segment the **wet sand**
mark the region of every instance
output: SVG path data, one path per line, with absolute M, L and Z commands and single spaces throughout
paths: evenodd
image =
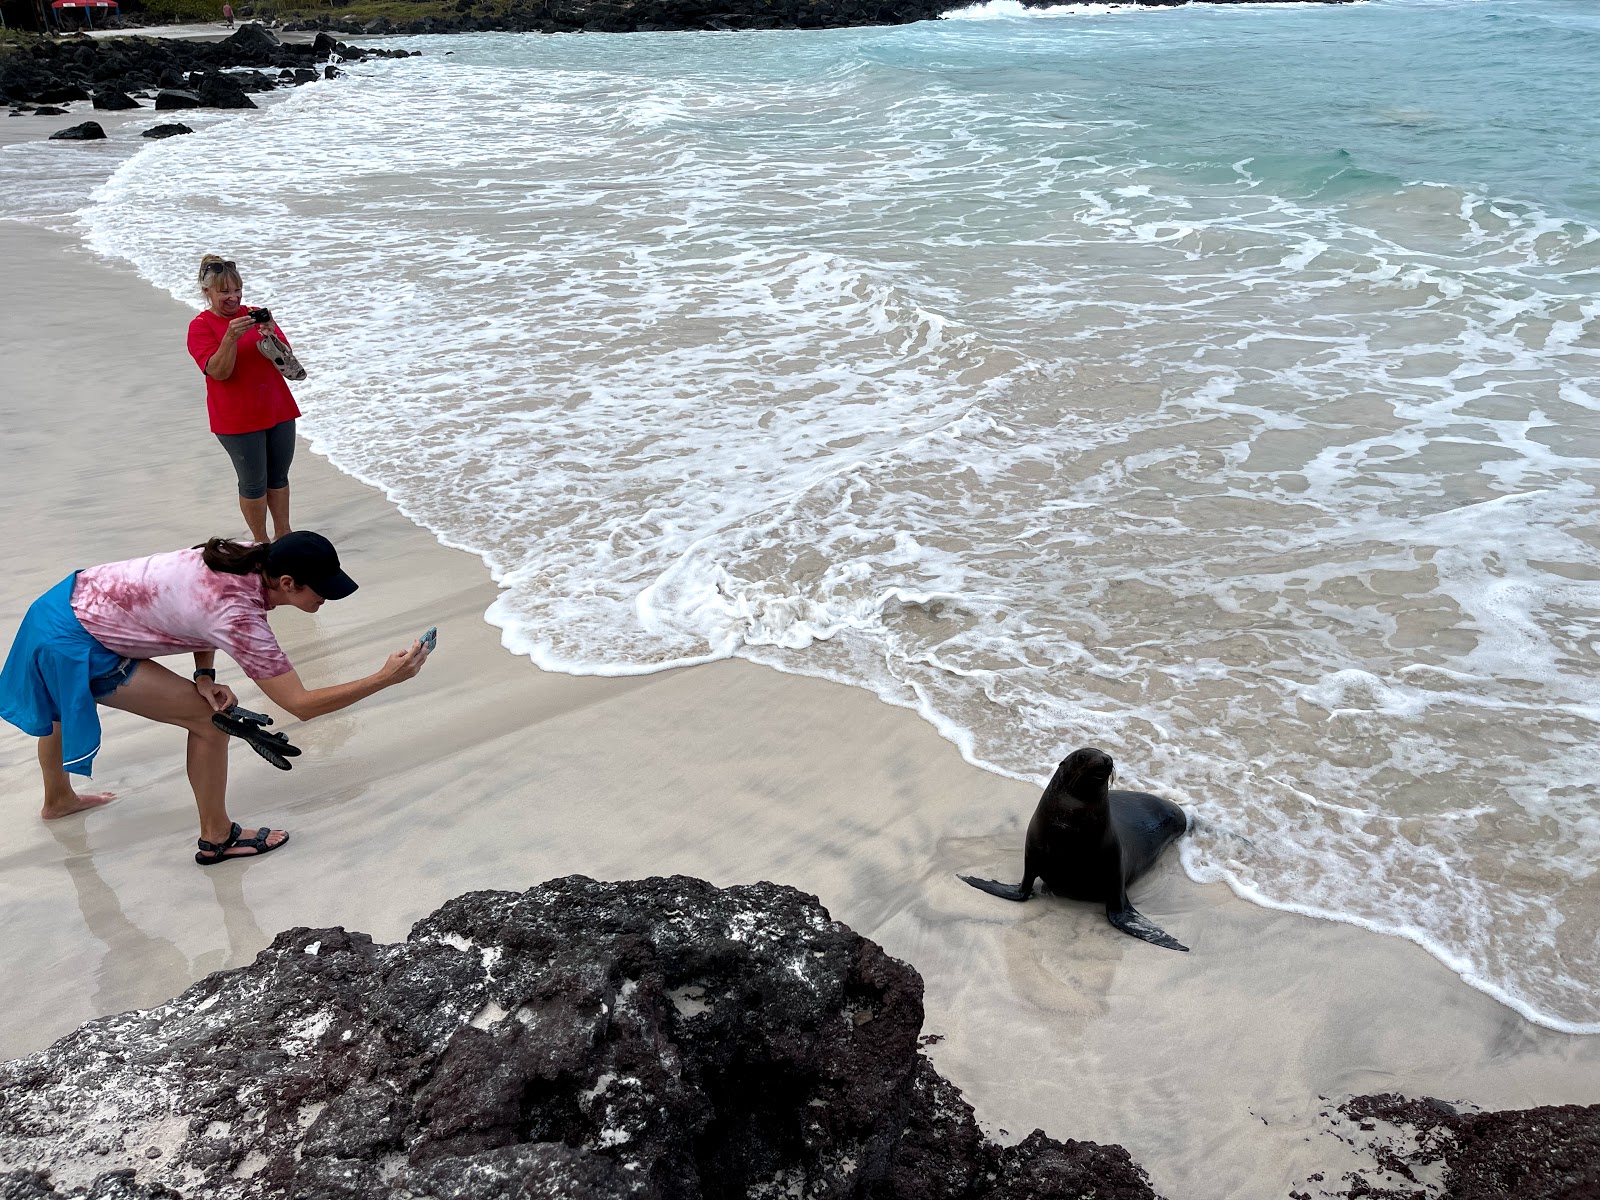
M 960 884 L 955 872 L 1014 875 L 1035 790 L 973 769 L 925 723 L 860 691 L 731 662 L 625 680 L 546 675 L 504 651 L 482 615 L 496 591 L 476 558 L 441 546 L 372 491 L 302 448 L 292 476 L 297 524 L 332 536 L 362 590 L 314 617 L 279 609 L 272 623 L 310 686 L 368 674 L 430 624 L 439 626 L 439 651 L 418 679 L 307 725 L 279 719 L 306 755 L 285 775 L 236 746 L 229 806 L 237 820 L 292 828 L 293 844 L 264 860 L 203 870 L 192 864 L 195 819 L 177 731 L 103 709 L 106 740 L 94 782 L 120 797 L 104 810 L 43 824 L 32 740 L 0 727 L 0 786 L 10 817 L 0 857 L 0 1058 L 32 1053 L 88 1018 L 165 999 L 210 971 L 243 964 L 284 927 L 343 925 L 390 941 L 447 898 L 473 888 L 519 889 L 572 872 L 610 879 L 682 872 L 725 884 L 771 878 L 817 894 L 832 912 L 923 973 L 932 1056 L 990 1129 L 1121 1143 L 1148 1169 L 1158 1192 L 1187 1199 L 1280 1196 L 1316 1170 L 1335 1180 L 1352 1162 L 1318 1116 L 1324 1097 L 1392 1090 L 1498 1107 L 1600 1102 L 1600 1040 L 1542 1030 L 1466 984 L 1416 946 L 1346 926 L 1262 910 L 1185 877 L 1171 854 L 1133 894 L 1141 911 L 1193 948 L 1183 956 L 1117 934 L 1092 907 L 1049 898 L 1012 906 Z M 0 489 L 10 533 L 0 635 L 8 643 L 27 603 L 72 568 L 242 534 L 228 461 L 206 429 L 202 382 L 182 347 L 191 310 L 57 234 L 0 221 L 7 370 Z M 280 313 L 308 369 L 338 350 Z M 249 707 L 271 708 L 225 658 L 221 673 Z

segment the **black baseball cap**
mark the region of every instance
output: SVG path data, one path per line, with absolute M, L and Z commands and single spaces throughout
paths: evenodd
M 270 577 L 289 576 L 302 586 L 307 586 L 326 600 L 337 600 L 349 597 L 359 586 L 340 569 L 339 558 L 331 542 L 320 534 L 309 531 L 293 531 L 269 543 L 265 573 Z

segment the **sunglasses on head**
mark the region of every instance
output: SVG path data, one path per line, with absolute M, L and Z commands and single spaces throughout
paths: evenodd
M 236 265 L 234 261 L 230 260 L 223 260 L 206 264 L 202 273 L 206 274 L 232 272 L 236 270 Z

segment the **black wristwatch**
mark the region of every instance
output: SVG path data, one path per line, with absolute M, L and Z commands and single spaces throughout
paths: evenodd
M 193 676 L 194 681 L 197 682 L 204 677 L 212 682 L 216 682 L 216 670 L 212 668 L 199 668 L 194 671 Z

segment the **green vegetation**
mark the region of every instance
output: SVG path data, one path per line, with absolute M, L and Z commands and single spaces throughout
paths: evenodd
M 44 40 L 41 34 L 22 30 L 7 28 L 0 31 L 0 57 L 20 49 L 27 49 Z
M 148 19 L 165 23 L 199 23 L 221 21 L 221 0 L 146 0 L 141 7 L 142 14 Z

